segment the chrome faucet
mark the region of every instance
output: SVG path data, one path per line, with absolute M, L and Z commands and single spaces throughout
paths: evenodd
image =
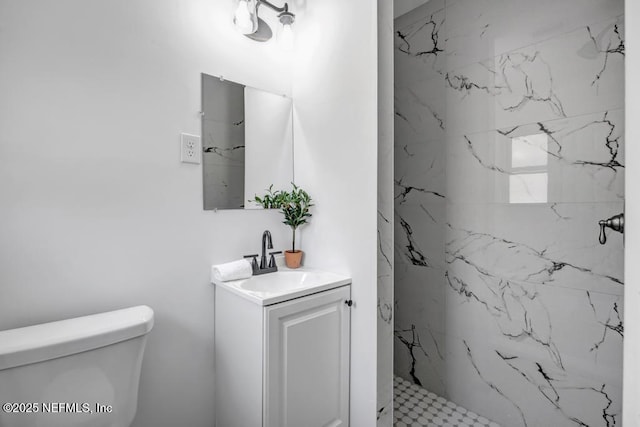
M 607 240 L 605 232 L 606 227 L 610 228 L 615 231 L 622 233 L 624 233 L 624 213 L 613 216 L 606 220 L 599 220 L 600 231 L 599 240 L 600 244 L 605 244 Z
M 262 237 L 262 251 L 259 264 L 257 261 L 258 254 L 246 255 L 245 258 L 250 258 L 252 259 L 251 263 L 253 272 L 253 275 L 258 275 L 277 271 L 277 267 L 274 255 L 283 253 L 281 251 L 269 252 L 270 257 L 267 263 L 267 249 L 273 249 L 272 237 L 270 231 L 264 230 Z

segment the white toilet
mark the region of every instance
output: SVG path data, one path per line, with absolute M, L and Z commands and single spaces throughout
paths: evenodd
M 0 409 L 0 427 L 130 427 L 136 412 L 139 381 L 142 359 L 146 341 L 146 335 L 153 327 L 153 310 L 145 305 L 120 310 L 4 331 L 0 331 Z

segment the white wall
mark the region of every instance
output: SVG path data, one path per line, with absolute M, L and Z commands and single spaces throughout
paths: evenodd
M 625 4 L 625 31 L 626 55 L 625 84 L 626 148 L 625 157 L 626 161 L 625 220 L 625 313 L 624 317 L 625 331 L 624 359 L 623 404 L 623 425 L 630 427 L 640 427 L 640 407 L 637 403 L 640 396 L 640 368 L 638 364 L 640 357 L 640 313 L 637 309 L 640 305 L 640 267 L 637 262 L 640 246 L 640 192 L 635 187 L 640 180 L 640 147 L 637 142 L 640 141 L 640 123 L 636 120 L 640 115 L 640 83 L 636 77 L 640 74 L 640 8 L 640 2 L 627 0 Z
M 201 167 L 179 163 L 179 132 L 200 134 L 200 72 L 204 72 L 281 93 L 291 93 L 290 61 L 273 47 L 257 44 L 235 33 L 231 27 L 232 0 L 177 0 L 56 0 L 0 1 L 0 329 L 145 303 L 156 311 L 156 325 L 149 338 L 144 362 L 136 427 L 213 426 L 213 287 L 208 283 L 210 263 L 230 260 L 258 251 L 262 230 L 272 230 L 276 247 L 288 245 L 290 235 L 277 213 L 231 211 L 203 212 Z M 320 207 L 328 194 L 318 192 Z
M 296 180 L 313 198 L 316 204 L 310 224 L 301 229 L 302 248 L 306 253 L 306 264 L 352 275 L 352 297 L 355 303 L 352 310 L 351 393 L 351 427 L 370 427 L 376 424 L 376 273 L 377 135 L 377 3 L 364 0 L 325 0 L 306 3 L 306 10 L 300 12 L 296 24 L 296 57 L 293 67 L 294 124 Z

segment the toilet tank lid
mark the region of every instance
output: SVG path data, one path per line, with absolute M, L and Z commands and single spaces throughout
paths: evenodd
M 154 312 L 149 306 L 142 305 L 134 307 L 58 321 L 8 330 L 0 331 L 0 370 L 7 369 L 23 365 L 40 362 L 102 347 L 144 335 L 150 331 L 153 326 Z

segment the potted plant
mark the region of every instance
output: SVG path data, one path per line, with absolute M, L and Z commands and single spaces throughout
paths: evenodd
M 308 211 L 312 205 L 312 200 L 307 192 L 292 183 L 293 188 L 291 191 L 279 190 L 273 191 L 273 185 L 271 185 L 264 196 L 260 197 L 256 195 L 254 201 L 261 205 L 265 209 L 275 208 L 280 210 L 283 214 L 285 219 L 283 223 L 290 226 L 292 230 L 292 250 L 285 250 L 285 262 L 288 268 L 300 268 L 303 252 L 295 247 L 295 239 L 296 229 L 300 226 L 307 223 L 307 219 L 313 215 Z

